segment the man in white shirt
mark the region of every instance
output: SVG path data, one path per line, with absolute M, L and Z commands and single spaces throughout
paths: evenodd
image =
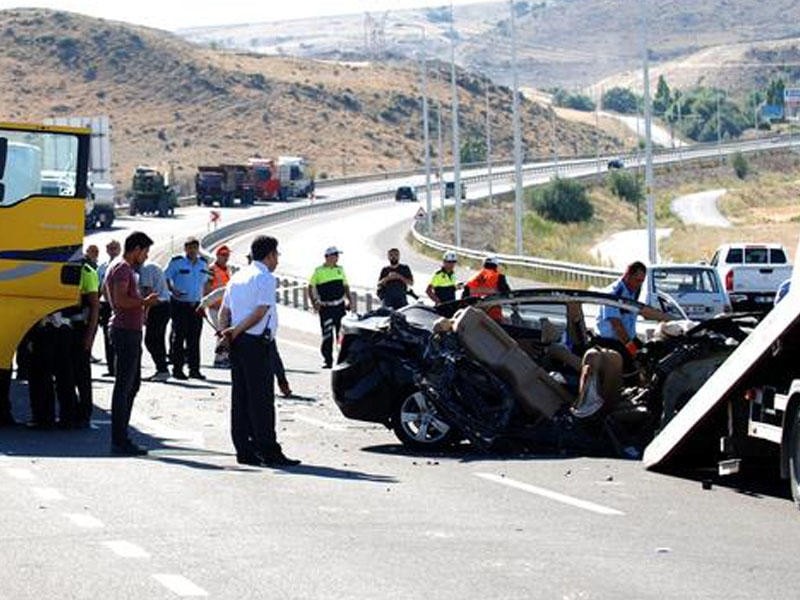
M 298 465 L 300 461 L 285 457 L 277 441 L 275 431 L 274 378 L 272 353 L 275 346 L 272 342 L 277 331 L 276 294 L 276 280 L 272 274 L 278 263 L 277 239 L 269 236 L 256 236 L 251 245 L 252 263 L 235 274 L 227 285 L 219 316 L 221 335 L 229 342 L 232 384 L 231 401 L 231 432 L 238 463 L 257 466 L 284 467 Z

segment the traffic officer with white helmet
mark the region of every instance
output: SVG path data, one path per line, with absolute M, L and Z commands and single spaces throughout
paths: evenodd
M 443 260 L 441 268 L 434 273 L 426 289 L 426 293 L 431 300 L 437 305 L 443 303 L 456 300 L 456 290 L 459 286 L 456 281 L 454 270 L 457 260 L 456 252 L 448 251 L 443 254 Z
M 322 335 L 321 352 L 324 361 L 323 368 L 331 368 L 333 363 L 333 354 L 334 336 L 339 334 L 342 318 L 350 307 L 350 297 L 349 286 L 343 268 L 338 265 L 338 257 L 341 252 L 336 246 L 330 246 L 325 251 L 325 263 L 316 268 L 309 281 L 308 294 L 314 308 L 319 314 Z

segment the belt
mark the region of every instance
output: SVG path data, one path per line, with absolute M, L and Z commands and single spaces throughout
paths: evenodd
M 332 301 L 324 301 L 320 300 L 319 303 L 320 306 L 337 306 L 344 303 L 344 298 L 340 298 L 340 299 Z

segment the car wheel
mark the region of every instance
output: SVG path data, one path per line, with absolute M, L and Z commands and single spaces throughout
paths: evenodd
M 800 409 L 794 411 L 794 413 L 789 434 L 788 445 L 789 443 L 788 464 L 792 496 L 796 506 L 800 510 Z
M 392 421 L 393 429 L 397 437 L 405 446 L 415 449 L 442 449 L 452 444 L 458 438 L 454 428 L 442 419 L 434 405 L 422 391 L 416 391 L 406 396 L 397 404 Z

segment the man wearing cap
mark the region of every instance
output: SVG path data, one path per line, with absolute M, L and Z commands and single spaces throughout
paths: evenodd
M 196 310 L 201 300 L 204 287 L 210 275 L 206 258 L 199 254 L 199 241 L 193 237 L 189 237 L 184 244 L 185 254 L 174 256 L 170 261 L 165 271 L 168 286 L 172 295 L 171 302 L 172 334 L 172 354 L 173 378 L 186 381 L 187 377 L 183 370 L 183 365 L 188 362 L 189 370 L 188 377 L 202 380 L 206 377 L 200 373 L 200 337 L 203 323 L 202 316 Z
M 408 265 L 399 263 L 400 253 L 398 248 L 390 248 L 387 253 L 389 265 L 383 267 L 379 275 L 379 279 L 377 285 L 378 296 L 382 301 L 383 305 L 390 308 L 397 309 L 407 305 L 407 297 L 408 290 L 413 284 L 413 275 Z
M 342 318 L 350 307 L 350 295 L 349 286 L 343 269 L 337 264 L 340 251 L 336 246 L 330 246 L 325 251 L 325 260 L 324 264 L 316 268 L 309 281 L 308 290 L 308 296 L 314 308 L 319 314 L 322 335 L 321 352 L 324 361 L 323 368 L 331 368 L 333 363 L 333 349 L 334 337 L 339 335 Z
M 441 268 L 434 273 L 429 284 L 426 289 L 426 294 L 436 305 L 456 300 L 457 284 L 454 269 L 457 262 L 457 256 L 455 252 L 451 251 L 446 251 L 443 256 L 443 260 Z
M 498 271 L 499 260 L 494 256 L 488 256 L 484 261 L 482 269 L 465 283 L 462 298 L 473 296 L 482 297 L 498 293 L 510 292 L 510 287 L 507 282 L 505 275 Z M 502 310 L 500 306 L 491 306 L 486 308 L 486 313 L 493 319 L 498 321 L 502 319 Z
M 214 263 L 210 267 L 210 277 L 204 287 L 203 293 L 204 297 L 218 289 L 225 288 L 229 281 L 233 272 L 228 263 L 230 255 L 230 249 L 225 244 L 216 249 L 216 258 Z M 223 344 L 218 344 L 215 350 L 214 367 L 228 367 L 229 365 L 227 350 Z M 209 317 L 214 326 L 218 327 L 218 316 L 222 300 L 221 295 L 219 298 L 212 300 L 208 303 L 207 309 Z

